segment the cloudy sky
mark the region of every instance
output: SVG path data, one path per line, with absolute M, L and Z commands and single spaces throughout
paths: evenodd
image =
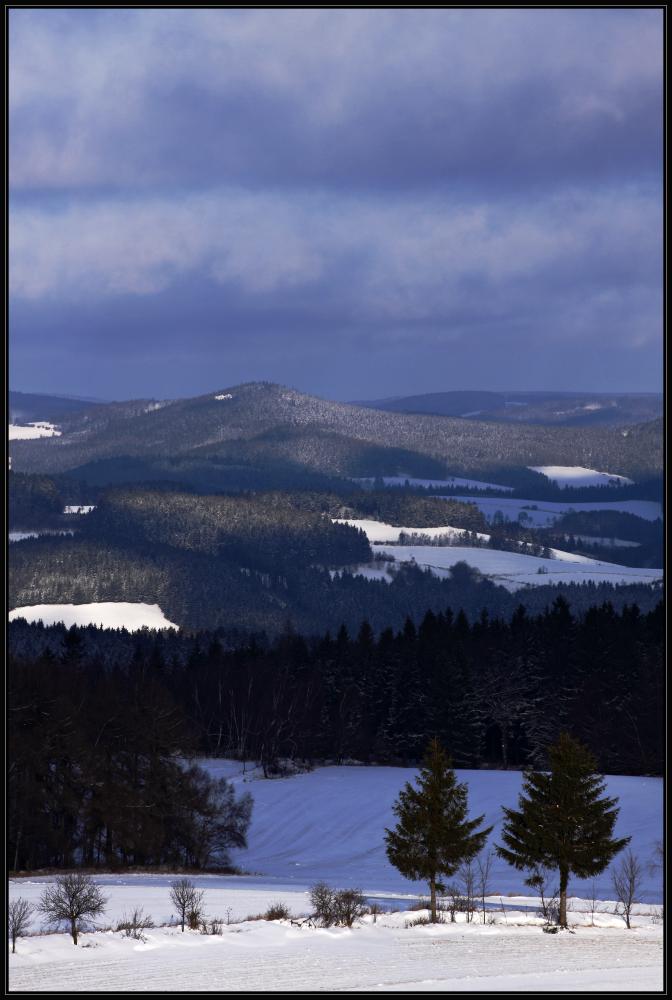
M 523 10 L 81 10 L 15 9 L 10 12 L 10 355 L 12 388 L 108 398 L 189 396 L 261 378 L 343 400 L 459 388 L 660 391 L 662 375 L 662 13 L 661 9 Z

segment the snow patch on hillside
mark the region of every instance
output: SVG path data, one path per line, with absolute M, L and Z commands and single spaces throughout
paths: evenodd
M 9 424 L 8 433 L 9 440 L 23 440 L 40 438 L 44 437 L 61 436 L 62 432 L 56 425 L 45 421 L 40 421 L 22 425 Z
M 446 525 L 438 527 L 399 527 L 390 525 L 386 523 L 367 519 L 331 519 L 335 523 L 346 524 L 364 531 L 370 543 L 374 544 L 385 543 L 397 543 L 401 534 L 412 535 L 420 535 L 429 539 L 444 538 L 462 538 L 469 533 L 465 530 Z M 490 536 L 483 533 L 475 532 L 479 540 L 488 541 Z
M 9 620 L 23 618 L 30 622 L 42 621 L 45 626 L 62 622 L 67 627 L 92 625 L 104 628 L 118 629 L 124 628 L 132 632 L 146 627 L 150 629 L 175 629 L 179 627 L 167 620 L 157 604 L 122 602 L 94 602 L 86 604 L 48 604 L 20 607 L 9 612 Z
M 541 474 L 562 488 L 592 486 L 633 485 L 634 481 L 625 476 L 593 470 L 585 467 L 542 466 L 538 467 L 527 467 Z
M 451 567 L 460 562 L 465 562 L 486 577 L 513 592 L 523 586 L 537 586 L 560 583 L 605 582 L 617 584 L 626 583 L 653 583 L 663 578 L 663 569 L 644 569 L 603 562 L 584 556 L 551 548 L 551 559 L 521 553 L 474 547 L 452 546 L 441 547 L 416 545 L 405 546 L 384 544 L 378 546 L 376 551 L 394 558 L 394 562 L 383 568 L 379 562 L 364 564 L 341 571 L 376 579 L 392 580 L 395 572 L 395 563 L 412 563 L 423 569 L 428 569 L 438 577 L 449 577 Z
M 65 505 L 63 513 L 66 514 L 87 514 L 94 510 L 96 505 Z

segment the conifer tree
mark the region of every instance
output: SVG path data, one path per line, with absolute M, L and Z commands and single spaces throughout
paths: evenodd
M 394 830 L 386 829 L 386 850 L 389 861 L 408 879 L 428 881 L 430 889 L 432 923 L 437 921 L 436 892 L 443 889 L 439 876 L 452 876 L 464 861 L 471 859 L 481 850 L 492 827 L 476 832 L 484 817 L 480 816 L 472 820 L 467 819 L 467 785 L 456 782 L 456 776 L 449 759 L 437 739 L 432 739 L 427 750 L 416 788 L 407 782 L 392 809 L 399 821 Z
M 523 779 L 523 791 L 519 797 L 519 811 L 504 807 L 505 821 L 502 830 L 504 845 L 495 847 L 497 854 L 517 869 L 534 871 L 541 867 L 557 871 L 559 876 L 560 901 L 558 922 L 561 927 L 567 927 L 567 890 L 570 873 L 582 878 L 593 877 L 603 871 L 619 851 L 629 843 L 630 837 L 618 839 L 612 837 L 618 811 L 616 798 L 602 797 L 605 787 L 604 779 L 596 773 L 596 761 L 586 748 L 566 733 L 562 733 L 556 744 L 549 748 L 550 772 L 529 772 Z

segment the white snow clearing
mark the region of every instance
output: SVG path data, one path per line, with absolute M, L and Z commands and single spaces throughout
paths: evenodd
M 225 393 L 223 394 L 217 394 L 214 398 L 219 401 L 233 399 L 233 395 L 230 393 Z
M 381 522 L 368 519 L 331 519 L 335 523 L 346 524 L 364 531 L 370 543 L 374 544 L 385 543 L 397 543 L 401 534 L 422 536 L 428 539 L 444 538 L 449 539 L 463 538 L 469 531 L 450 526 L 432 527 L 397 527 Z M 477 537 L 481 540 L 486 541 L 491 537 L 486 534 L 476 532 Z
M 87 514 L 96 509 L 96 505 L 65 505 L 63 513 L 66 514 Z
M 132 632 L 144 628 L 155 629 L 178 628 L 178 626 L 166 619 L 158 605 L 154 604 L 123 602 L 95 602 L 86 604 L 48 604 L 20 607 L 9 612 L 9 621 L 22 617 L 30 622 L 42 621 L 45 626 L 61 622 L 68 627 L 75 625 L 81 626 L 92 625 L 104 628 L 119 629 L 124 628 Z
M 632 514 L 646 520 L 654 521 L 662 518 L 662 506 L 659 502 L 643 500 L 603 501 L 572 503 L 526 499 L 496 498 L 485 498 L 455 495 L 447 495 L 443 498 L 476 504 L 490 524 L 499 510 L 505 519 L 516 521 L 522 511 L 527 516 L 527 525 L 535 527 L 547 527 L 552 525 L 564 514 L 570 511 L 582 512 L 587 511 L 614 511 Z
M 581 467 L 546 466 L 528 468 L 541 474 L 562 488 L 592 486 L 616 486 L 633 485 L 634 481 L 624 476 Z
M 425 884 L 406 881 L 385 859 L 384 828 L 393 825 L 392 805 L 404 783 L 416 775 L 413 769 L 382 767 L 324 767 L 288 778 L 262 780 L 257 769 L 226 760 L 201 760 L 211 774 L 232 779 L 239 790 L 250 790 L 255 799 L 247 849 L 232 852 L 234 862 L 257 875 L 239 876 L 195 875 L 194 883 L 205 891 L 206 914 L 225 920 L 222 936 L 206 936 L 172 927 L 147 930 L 144 943 L 104 930 L 84 935 L 77 950 L 65 933 L 19 939 L 16 956 L 10 956 L 10 989 L 26 991 L 300 991 L 415 989 L 470 991 L 599 990 L 654 990 L 662 987 L 661 875 L 648 870 L 643 894 L 630 932 L 615 914 L 609 872 L 596 879 L 598 902 L 591 916 L 590 884 L 572 878 L 569 920 L 575 934 L 544 935 L 535 897 L 522 896 L 524 875 L 495 859 L 485 923 L 466 924 L 462 913 L 455 924 L 407 926 L 426 912 L 409 912 L 409 906 L 428 892 Z M 287 921 L 235 923 L 277 901 L 285 902 L 294 916 L 310 911 L 305 889 L 320 878 L 338 888 L 357 886 L 384 906 L 405 911 L 364 918 L 353 929 L 297 927 Z M 607 777 L 608 794 L 620 798 L 616 835 L 632 835 L 632 849 L 646 867 L 662 834 L 662 782 L 659 778 Z M 138 905 L 159 924 L 172 918 L 168 885 L 175 875 L 107 874 L 96 876 L 110 902 L 97 927 L 111 926 Z M 485 814 L 485 824 L 495 824 L 490 846 L 498 841 L 502 805 L 515 805 L 521 782 L 520 771 L 458 771 L 459 780 L 468 782 L 470 815 Z M 34 904 L 53 876 L 11 879 L 10 898 L 21 896 Z M 32 927 L 39 931 L 43 919 L 37 914 Z
M 10 424 L 8 428 L 8 434 L 9 440 L 22 440 L 39 438 L 44 437 L 59 436 L 63 433 L 55 425 L 44 421 L 39 422 L 34 422 L 27 425 L 18 425 Z
M 426 911 L 403 912 L 363 917 L 352 929 L 297 926 L 287 920 L 270 922 L 259 920 L 225 924 L 219 937 L 169 926 L 145 931 L 141 942 L 111 930 L 83 935 L 76 949 L 67 933 L 21 938 L 17 945 L 17 955 L 9 955 L 9 987 L 11 992 L 186 992 L 276 992 L 424 991 L 489 992 L 580 991 L 660 991 L 663 987 L 663 934 L 658 914 L 637 917 L 634 929 L 615 928 L 613 916 L 604 927 L 598 914 L 592 927 L 589 915 L 571 914 L 572 932 L 544 935 L 539 919 L 511 909 L 492 915 L 492 923 L 464 923 L 411 926 L 411 921 L 427 916 Z M 209 915 L 227 916 L 206 894 Z M 307 906 L 299 904 L 292 912 L 306 912 Z M 275 897 L 266 895 L 266 906 Z M 162 890 L 167 903 L 168 887 Z
M 381 480 L 385 486 L 403 487 L 407 485 L 412 487 L 458 489 L 463 488 L 479 490 L 494 490 L 504 492 L 513 492 L 513 487 L 457 477 L 451 477 L 447 479 L 427 479 L 398 476 L 394 477 L 384 476 Z M 372 476 L 353 480 L 367 486 L 372 486 L 376 481 Z
M 25 531 L 10 531 L 8 534 L 8 542 L 13 543 L 18 542 L 28 538 L 35 538 L 47 535 L 74 535 L 74 531 L 70 529 L 43 529 L 45 530 Z
M 395 572 L 395 563 L 414 563 L 421 568 L 428 569 L 437 576 L 448 576 L 452 566 L 459 562 L 465 562 L 486 577 L 512 591 L 526 585 L 538 586 L 559 583 L 605 582 L 612 583 L 643 583 L 650 584 L 662 579 L 663 569 L 636 568 L 595 560 L 586 556 L 551 549 L 552 559 L 513 552 L 467 546 L 397 545 L 376 545 L 376 553 L 394 557 L 394 562 L 383 564 L 379 562 L 363 564 L 336 572 L 346 573 L 391 581 Z

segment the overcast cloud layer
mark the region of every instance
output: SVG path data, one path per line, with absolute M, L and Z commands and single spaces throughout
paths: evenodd
M 661 386 L 661 308 L 662 12 L 654 10 L 284 10 L 14 10 L 10 12 L 10 362 L 13 388 L 111 397 L 189 395 L 253 379 L 269 379 L 337 398 L 361 398 L 455 388 L 528 388 L 659 391 Z

